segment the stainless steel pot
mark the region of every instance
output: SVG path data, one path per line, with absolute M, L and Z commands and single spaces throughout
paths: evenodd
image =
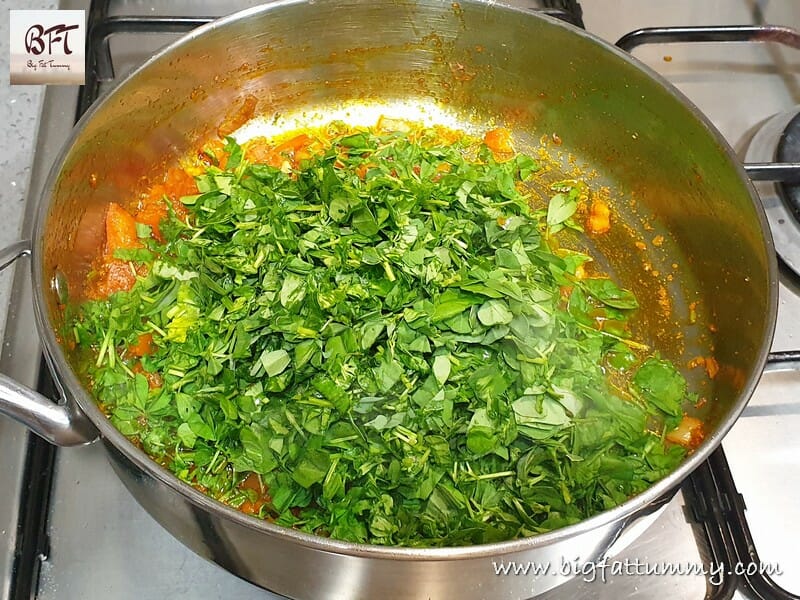
M 166 528 L 196 552 L 255 584 L 295 598 L 522 598 L 545 590 L 565 579 L 561 561 L 595 561 L 651 513 L 718 444 L 743 409 L 762 371 L 774 328 L 777 305 L 777 271 L 771 239 L 758 198 L 727 144 L 695 108 L 667 83 L 632 58 L 587 33 L 513 6 L 470 0 L 455 4 L 432 0 L 280 1 L 228 17 L 195 31 L 150 60 L 94 106 L 78 125 L 54 166 L 41 199 L 32 244 L 19 244 L 0 255 L 2 265 L 20 255 L 31 253 L 38 332 L 64 395 L 58 405 L 0 375 L 0 410 L 55 444 L 74 445 L 100 438 L 116 471 L 139 502 Z M 601 248 L 610 268 L 643 299 L 641 332 L 676 361 L 712 351 L 721 368 L 715 380 L 704 380 L 687 371 L 708 401 L 704 416 L 711 434 L 677 471 L 620 507 L 561 530 L 531 538 L 489 545 L 440 549 L 391 548 L 346 543 L 281 528 L 219 504 L 167 473 L 111 426 L 74 373 L 70 351 L 57 337 L 63 300 L 79 298 L 82 277 L 103 239 L 92 234 L 92 221 L 105 206 L 213 133 L 248 94 L 258 98 L 257 112 L 290 121 L 327 117 L 332 107 L 389 106 L 402 117 L 445 118 L 468 130 L 499 122 L 513 129 L 515 138 L 532 146 L 540 136 L 558 132 L 563 148 L 599 174 L 592 185 L 608 185 L 619 192 L 615 204 L 618 225 Z M 496 575 L 497 565 L 513 561 L 552 565 L 551 575 Z M 645 253 L 634 250 L 633 238 L 649 238 L 663 234 L 664 244 Z M 698 319 L 689 318 L 691 302 Z

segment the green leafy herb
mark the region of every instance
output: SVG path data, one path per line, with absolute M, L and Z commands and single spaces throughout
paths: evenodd
M 687 392 L 687 385 L 684 378 L 670 362 L 654 358 L 649 358 L 639 368 L 633 378 L 633 382 L 636 388 L 647 401 L 669 415 L 678 416 L 682 414 L 681 406 Z
M 611 279 L 587 279 L 582 281 L 582 286 L 588 294 L 600 302 L 611 307 L 621 309 L 634 309 L 638 308 L 638 303 L 632 292 L 619 288 Z
M 89 358 L 82 366 L 84 376 L 114 425 L 177 476 L 231 506 L 253 505 L 254 491 L 240 484 L 254 472 L 268 491 L 259 514 L 283 525 L 350 541 L 397 545 L 440 546 L 482 543 L 533 535 L 573 523 L 625 501 L 668 473 L 681 461 L 684 450 L 662 444 L 660 423 L 679 416 L 687 385 L 671 363 L 644 355 L 643 344 L 631 340 L 627 322 L 638 306 L 634 295 L 608 279 L 575 280 L 576 269 L 590 257 L 577 251 L 553 250 L 555 234 L 564 227 L 580 229 L 573 221 L 583 183 L 558 182 L 547 208 L 526 183 L 539 166 L 529 155 L 500 162 L 469 138 L 445 144 L 435 130 L 377 133 L 331 124 L 325 133 L 331 144 L 290 172 L 245 161 L 246 152 L 231 138 L 226 140 L 227 169 L 211 166 L 197 178 L 199 194 L 183 198 L 190 217 L 181 221 L 172 214 L 160 224 L 163 242 L 149 239 L 150 228 L 136 227 L 147 248 L 116 252 L 115 257 L 144 264 L 134 288 L 77 306 L 65 332 Z M 153 354 L 138 358 L 128 351 L 145 332 L 153 337 Z M 615 382 L 630 381 L 628 390 L 611 387 L 606 370 L 617 370 Z
M 559 193 L 552 197 L 549 204 L 547 214 L 547 224 L 553 234 L 557 231 L 555 227 L 562 224 L 576 212 L 577 208 L 577 201 L 563 193 Z

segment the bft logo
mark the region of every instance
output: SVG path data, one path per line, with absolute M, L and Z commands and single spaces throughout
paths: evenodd
M 81 10 L 10 10 L 11 51 L 10 70 L 10 80 L 12 84 L 83 84 L 85 80 L 85 12 Z
M 31 26 L 26 33 L 25 40 L 25 45 L 27 52 L 38 56 L 45 52 L 45 47 L 47 50 L 47 54 L 52 56 L 54 43 L 56 46 L 56 51 L 59 52 L 59 45 L 64 55 L 69 55 L 73 53 L 69 46 L 69 32 L 78 29 L 80 25 L 69 25 L 61 23 L 46 29 L 40 24 L 36 24 Z

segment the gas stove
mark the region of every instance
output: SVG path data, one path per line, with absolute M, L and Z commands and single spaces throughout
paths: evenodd
M 774 359 L 744 413 L 715 454 L 693 476 L 640 536 L 607 560 L 541 597 L 604 598 L 723 598 L 740 597 L 791 598 L 800 591 L 800 572 L 795 545 L 800 536 L 800 510 L 796 500 L 800 485 L 800 403 L 800 353 L 788 352 L 800 347 L 800 186 L 765 181 L 756 183 L 771 222 L 782 264 L 778 328 L 773 345 Z M 98 446 L 56 450 L 6 419 L 0 419 L 0 453 L 6 466 L 0 473 L 0 599 L 75 599 L 194 598 L 277 598 L 195 555 L 162 529 L 133 499 L 114 474 Z M 800 161 L 800 54 L 771 43 L 686 43 L 687 37 L 666 33 L 669 44 L 634 45 L 653 36 L 627 37 L 628 49 L 684 92 L 713 122 L 746 162 Z M 168 2 L 137 0 L 62 0 L 61 9 L 85 9 L 90 21 L 89 76 L 85 87 L 50 87 L 45 94 L 24 224 L 29 236 L 36 201 L 49 168 L 77 117 L 104 91 L 177 35 L 212 18 L 260 3 L 246 0 L 175 0 Z M 542 0 L 527 2 L 532 10 L 544 10 L 613 42 L 642 27 L 757 25 L 768 23 L 800 27 L 800 5 L 752 0 L 641 2 L 635 0 Z M 18 267 L 15 274 L 0 371 L 46 392 L 51 384 L 40 360 L 40 350 L 34 331 L 29 271 Z M 694 35 L 709 40 L 726 36 Z

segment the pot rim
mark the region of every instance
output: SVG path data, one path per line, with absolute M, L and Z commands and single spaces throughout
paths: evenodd
M 766 330 L 754 366 L 728 415 L 694 453 L 670 474 L 620 505 L 572 525 L 535 536 L 488 544 L 434 548 L 387 546 L 342 541 L 302 532 L 247 515 L 206 495 L 179 479 L 152 459 L 115 428 L 77 378 L 63 352 L 50 321 L 43 292 L 46 285 L 42 260 L 44 232 L 53 189 L 66 159 L 79 135 L 96 112 L 152 64 L 163 60 L 182 46 L 217 29 L 238 21 L 293 5 L 312 3 L 308 0 L 278 0 L 234 13 L 197 28 L 159 51 L 96 101 L 80 119 L 52 165 L 41 194 L 33 229 L 33 295 L 37 329 L 60 380 L 78 405 L 100 432 L 104 442 L 113 446 L 140 469 L 182 496 L 198 508 L 218 515 L 241 526 L 316 550 L 359 557 L 410 561 L 419 560 L 434 561 L 498 557 L 548 546 L 618 521 L 624 526 L 630 518 L 672 491 L 715 450 L 740 415 L 755 389 L 767 360 L 776 324 L 778 304 L 778 268 L 773 241 L 764 210 L 756 191 L 731 147 L 709 120 L 687 97 L 659 74 L 624 51 L 593 34 L 545 14 L 527 10 L 513 0 L 461 0 L 463 4 L 483 5 L 494 10 L 506 10 L 518 13 L 520 19 L 539 19 L 572 35 L 577 35 L 645 74 L 685 107 L 716 142 L 745 186 L 756 211 L 763 247 L 767 254 L 768 304 Z

